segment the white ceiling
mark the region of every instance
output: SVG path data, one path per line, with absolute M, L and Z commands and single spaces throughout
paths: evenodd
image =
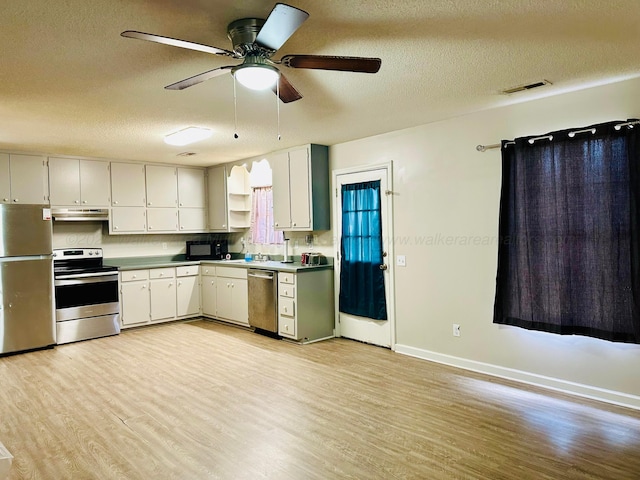
M 257 0 L 2 0 L 0 11 L 0 150 L 202 165 L 227 162 L 310 142 L 330 145 L 531 98 L 640 75 L 640 0 L 322 0 L 293 0 L 289 3 L 310 13 L 310 17 L 273 58 L 289 53 L 380 57 L 383 64 L 378 75 L 281 68 L 304 98 L 289 104 L 280 104 L 281 140 L 277 140 L 277 103 L 272 92 L 257 93 L 238 86 L 238 139 L 234 139 L 233 80 L 228 74 L 181 91 L 165 91 L 164 86 L 219 66 L 239 63 L 233 59 L 122 37 L 120 32 L 130 29 L 231 49 L 225 28 L 233 20 L 246 17 L 266 18 L 276 2 Z M 191 125 L 214 129 L 214 138 L 186 147 L 171 147 L 162 142 L 163 135 Z M 529 93 L 508 96 L 500 93 L 503 88 L 547 79 L 554 84 Z M 189 158 L 175 156 L 184 150 L 198 153 Z

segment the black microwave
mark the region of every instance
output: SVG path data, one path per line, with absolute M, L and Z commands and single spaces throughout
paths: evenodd
M 196 241 L 186 241 L 186 260 L 220 260 L 224 259 L 228 253 L 228 240 L 221 240 L 209 241 L 200 240 Z

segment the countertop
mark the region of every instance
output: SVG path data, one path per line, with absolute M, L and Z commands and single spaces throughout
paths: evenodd
M 328 263 L 323 265 L 306 266 L 302 266 L 299 259 L 292 263 L 283 263 L 277 260 L 263 261 L 253 261 L 247 262 L 242 259 L 224 260 L 214 260 L 192 261 L 186 260 L 185 255 L 176 255 L 174 256 L 125 257 L 119 258 L 105 258 L 103 261 L 104 265 L 118 267 L 120 271 L 156 268 L 171 267 L 191 265 L 210 265 L 250 269 L 251 268 L 295 273 L 323 269 L 333 269 L 333 263 L 331 258 L 327 258 Z

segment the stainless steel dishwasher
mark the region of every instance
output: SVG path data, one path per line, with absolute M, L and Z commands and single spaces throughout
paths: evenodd
M 277 272 L 257 269 L 249 269 L 248 274 L 249 316 L 249 324 L 257 329 L 263 330 L 268 332 L 277 333 L 278 329 L 277 302 Z

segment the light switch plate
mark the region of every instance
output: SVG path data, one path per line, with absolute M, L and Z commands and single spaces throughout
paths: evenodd
M 397 255 L 396 260 L 396 265 L 400 267 L 405 267 L 406 265 L 406 256 L 404 255 Z

